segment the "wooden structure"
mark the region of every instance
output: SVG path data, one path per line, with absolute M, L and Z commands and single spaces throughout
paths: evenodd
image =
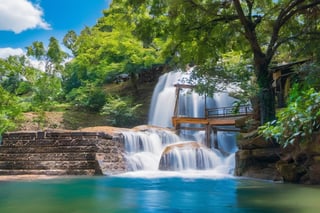
M 176 131 L 185 130 L 204 130 L 205 132 L 206 143 L 207 147 L 211 148 L 211 143 L 210 138 L 212 131 L 215 136 L 214 144 L 214 148 L 218 148 L 217 133 L 219 131 L 240 131 L 235 128 L 223 128 L 223 126 L 235 126 L 236 120 L 244 117 L 250 115 L 252 111 L 251 106 L 247 105 L 242 105 L 235 107 L 208 108 L 207 108 L 205 103 L 205 117 L 190 117 L 178 115 L 180 91 L 182 89 L 191 89 L 195 86 L 189 85 L 176 84 L 176 98 L 175 102 L 174 115 L 172 118 L 172 124 Z M 194 125 L 197 127 L 190 127 L 190 125 Z M 206 103 L 206 96 L 205 101 Z
M 277 107 L 281 108 L 286 106 L 286 102 L 291 83 L 291 78 L 295 73 L 296 75 L 295 68 L 296 67 L 309 61 L 311 60 L 301 60 L 303 61 L 298 61 L 296 62 L 279 65 L 271 67 L 269 68 L 272 72 L 273 76 L 273 85 L 272 85 L 275 92 L 277 104 Z

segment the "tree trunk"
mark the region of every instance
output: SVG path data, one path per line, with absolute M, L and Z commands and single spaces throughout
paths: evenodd
M 245 33 L 245 37 L 250 44 L 254 56 L 254 60 L 255 72 L 259 88 L 258 95 L 260 112 L 256 114 L 260 115 L 260 120 L 261 124 L 275 119 L 275 99 L 274 92 L 272 86 L 272 73 L 268 73 L 268 66 L 270 62 L 271 57 L 266 57 L 258 41 L 258 37 L 257 37 L 255 29 L 256 25 L 251 19 L 246 16 L 242 8 L 240 0 L 233 0 L 234 5 L 237 12 L 242 25 L 243 25 Z
M 268 68 L 268 64 L 264 58 L 259 58 L 255 57 L 255 65 L 257 80 L 259 88 L 258 95 L 259 100 L 260 120 L 261 124 L 263 124 L 269 121 L 271 121 L 275 119 L 275 95 L 272 86 L 273 77 L 272 79 L 272 73 L 269 73 Z
M 131 73 L 130 76 L 132 85 L 136 94 L 139 94 L 138 85 L 138 79 L 136 74 L 135 73 Z

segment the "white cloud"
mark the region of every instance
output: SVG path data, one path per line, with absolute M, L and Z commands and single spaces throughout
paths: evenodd
M 12 56 L 18 55 L 19 56 L 26 55 L 26 53 L 23 49 L 19 48 L 14 48 L 8 47 L 6 48 L 0 48 L 0 58 L 6 59 L 7 57 Z M 35 68 L 44 71 L 45 69 L 45 62 L 40 60 L 40 61 L 35 59 L 31 57 L 27 57 L 29 58 L 30 65 Z
M 38 5 L 34 5 L 27 0 L 0 0 L 0 30 L 12 31 L 16 33 L 19 33 L 25 30 L 30 29 L 39 28 L 46 29 L 50 29 L 50 25 L 42 19 L 43 13 L 42 9 Z
M 46 62 L 37 60 L 30 58 L 29 58 L 31 66 L 39 70 L 44 71 L 45 71 L 45 63 Z
M 23 49 L 19 48 L 12 48 L 8 47 L 6 48 L 0 48 L 0 58 L 4 58 L 4 59 L 8 57 L 8 56 L 19 55 L 23 55 L 24 53 Z

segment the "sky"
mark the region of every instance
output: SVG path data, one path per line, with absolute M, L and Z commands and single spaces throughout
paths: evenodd
M 56 37 L 61 43 L 63 37 L 69 30 L 73 30 L 78 33 L 86 26 L 92 27 L 99 18 L 103 16 L 102 10 L 109 8 L 108 6 L 112 0 L 0 0 L 0 58 L 4 58 L 9 55 L 22 54 L 26 51 L 26 47 L 31 45 L 35 41 L 42 41 L 47 45 L 50 37 Z

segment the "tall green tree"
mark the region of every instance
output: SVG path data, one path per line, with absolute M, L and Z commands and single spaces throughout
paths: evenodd
M 134 36 L 135 28 L 135 24 L 127 20 L 127 14 L 134 11 L 129 8 L 123 8 L 121 3 L 113 2 L 108 9 L 104 11 L 104 14 L 92 28 L 86 27 L 77 37 L 74 33 L 70 32 L 65 36 L 65 41 L 66 45 L 73 49 L 75 57 L 67 66 L 66 72 L 64 76 L 65 80 L 65 86 L 70 91 L 86 84 L 91 85 L 92 81 L 98 85 L 114 79 L 121 74 L 126 74 L 130 76 L 134 87 L 138 87 L 136 79 L 138 74 L 144 70 L 150 68 L 154 65 L 163 63 L 156 45 L 148 46 Z
M 30 62 L 27 57 L 23 55 L 24 56 L 10 56 L 5 59 L 0 59 L 0 84 L 4 89 L 13 94 L 18 95 L 22 95 L 31 91 L 31 86 L 37 78 L 37 74 L 39 74 L 39 71 L 32 67 Z
M 317 58 L 319 54 L 320 25 L 319 10 L 320 0 L 234 0 L 216 0 L 212 1 L 202 0 L 115 0 L 112 1 L 133 8 L 137 14 L 143 14 L 130 19 L 141 31 L 136 34 L 150 44 L 156 38 L 162 38 L 166 34 L 166 48 L 162 51 L 167 55 L 171 55 L 173 61 L 185 64 L 192 63 L 197 65 L 196 74 L 205 79 L 213 78 L 218 79 L 230 77 L 220 65 L 224 62 L 224 55 L 233 51 L 239 51 L 244 59 L 251 58 L 253 67 L 253 75 L 258 85 L 257 93 L 260 105 L 260 118 L 262 123 L 275 119 L 275 100 L 272 84 L 273 80 L 270 65 L 278 60 L 294 60 L 300 57 L 310 57 Z M 148 32 L 142 29 L 150 29 L 148 36 L 144 35 Z
M 71 30 L 69 31 L 68 32 L 65 36 L 64 35 L 63 42 L 64 46 L 68 48 L 70 51 L 71 49 L 72 54 L 75 55 L 76 55 L 77 51 L 77 44 L 76 46 L 77 37 L 78 37 L 75 31 Z
M 63 51 L 62 50 L 57 39 L 53 37 L 50 37 L 48 46 L 46 49 L 43 43 L 44 42 L 37 41 L 33 42 L 32 45 L 28 46 L 27 49 L 27 55 L 30 56 L 34 57 L 36 59 L 40 62 L 44 63 L 44 71 L 49 75 L 53 76 L 58 74 L 59 73 L 61 74 L 63 70 L 63 63 L 65 59 L 66 59 L 68 55 Z
M 1 134 L 7 131 L 12 130 L 16 127 L 18 122 L 21 118 L 21 108 L 17 99 L 17 97 L 11 94 L 0 86 L 0 98 L 1 102 L 0 107 L 0 136 L 2 135 Z
M 51 36 L 49 43 L 47 47 L 44 46 L 43 42 L 36 41 L 31 44 L 27 49 L 27 55 L 33 57 L 39 61 L 40 63 L 44 63 L 44 72 L 39 71 L 39 73 L 36 79 L 34 79 L 33 86 L 33 98 L 32 96 L 33 103 L 36 108 L 41 108 L 41 110 L 48 110 L 52 105 L 53 101 L 56 101 L 60 96 L 62 92 L 62 80 L 61 76 L 64 72 L 64 62 L 67 57 L 67 53 L 62 50 L 57 39 Z

